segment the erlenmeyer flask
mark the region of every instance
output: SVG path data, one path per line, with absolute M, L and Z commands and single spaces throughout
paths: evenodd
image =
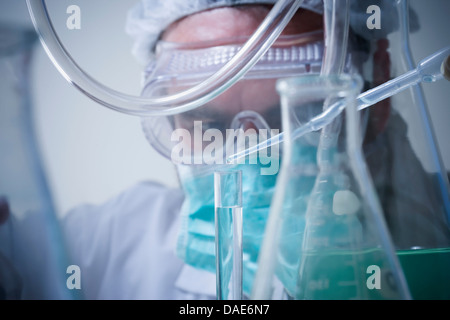
M 289 138 L 285 140 L 282 167 L 278 181 L 258 266 L 258 270 L 252 298 L 261 299 L 273 298 L 278 299 L 409 299 L 409 293 L 383 218 L 383 214 L 363 159 L 361 149 L 361 134 L 354 101 L 362 86 L 360 76 L 338 75 L 325 76 L 308 76 L 278 81 L 278 87 L 281 97 L 283 117 L 283 127 Z M 339 116 L 320 132 L 313 132 L 295 140 L 290 139 L 289 134 L 312 116 L 321 112 L 323 107 L 336 102 L 345 103 L 347 112 Z
M 31 104 L 29 86 L 29 72 L 33 49 L 37 37 L 34 31 L 18 29 L 6 26 L 0 26 L 0 141 L 0 217 L 0 287 L 0 297 L 7 299 L 65 299 L 73 297 L 73 293 L 66 286 L 66 269 L 68 265 L 65 258 L 64 246 L 56 218 L 48 185 L 41 160 L 33 120 L 33 112 Z M 10 268 L 9 272 L 4 272 L 5 268 Z

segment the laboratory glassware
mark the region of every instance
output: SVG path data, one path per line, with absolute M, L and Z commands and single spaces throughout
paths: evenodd
M 362 82 L 360 76 L 338 75 L 309 76 L 280 80 L 277 87 L 281 96 L 283 120 L 288 138 L 284 143 L 282 165 L 259 260 L 252 298 L 257 299 L 410 299 L 410 294 L 384 219 L 383 212 L 362 154 L 360 120 L 356 108 L 355 99 L 361 90 Z M 319 132 L 313 132 L 294 140 L 289 139 L 289 134 L 297 127 L 308 120 L 305 116 L 320 113 L 324 107 L 340 101 L 345 104 L 345 112 Z
M 0 252 L 2 263 L 8 264 L 14 271 L 6 275 L 2 273 L 0 278 L 5 275 L 6 279 L 0 279 L 0 285 L 10 283 L 3 291 L 6 299 L 72 299 L 78 295 L 66 287 L 67 276 L 66 272 L 68 265 L 64 248 L 64 244 L 54 208 L 50 189 L 41 155 L 39 142 L 34 120 L 34 111 L 30 95 L 30 70 L 37 37 L 34 31 L 10 26 L 2 25 L 0 29 L 0 71 L 2 79 L 0 83 L 0 197 L 3 217 L 7 219 L 0 227 Z
M 242 182 L 242 171 L 238 170 L 231 170 L 227 171 L 215 171 L 214 176 L 215 214 L 215 237 L 216 259 L 216 288 L 218 300 L 242 300 L 243 294 L 243 289 L 242 284 L 243 278 L 243 262 L 242 258 L 243 252 L 243 227 Z
M 26 0 L 35 27 L 40 37 L 41 42 L 50 58 L 64 78 L 89 97 L 100 104 L 117 111 L 132 115 L 147 116 L 159 116 L 176 114 L 197 108 L 214 98 L 238 81 L 259 59 L 270 47 L 293 16 L 303 1 L 299 0 L 279 0 L 268 15 L 255 32 L 242 48 L 231 60 L 212 76 L 199 84 L 182 92 L 162 97 L 149 98 L 139 97 L 116 91 L 99 82 L 82 70 L 61 42 L 52 24 L 52 20 L 47 9 L 46 0 Z

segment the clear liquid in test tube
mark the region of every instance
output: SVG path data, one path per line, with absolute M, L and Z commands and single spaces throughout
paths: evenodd
M 216 258 L 216 291 L 218 300 L 242 300 L 242 256 L 243 252 L 242 243 L 242 173 L 241 171 L 223 171 L 219 172 L 215 172 L 214 180 L 215 190 L 215 226 L 216 236 L 215 240 Z

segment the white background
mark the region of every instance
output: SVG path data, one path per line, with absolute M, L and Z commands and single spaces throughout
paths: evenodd
M 49 60 L 41 46 L 37 44 L 32 67 L 32 94 L 41 149 L 58 213 L 62 214 L 80 203 L 101 203 L 119 193 L 128 187 L 142 180 L 154 180 L 173 187 L 178 185 L 175 171 L 171 163 L 155 152 L 148 144 L 141 130 L 138 118 L 121 114 L 98 105 L 90 100 L 65 81 Z M 48 0 L 54 23 L 64 42 L 77 60 L 92 76 L 113 88 L 138 95 L 140 87 L 140 66 L 129 53 L 133 42 L 124 32 L 126 12 L 137 0 L 92 0 L 88 1 Z M 421 22 L 421 31 L 411 36 L 412 49 L 416 62 L 445 46 L 450 45 L 449 29 L 450 0 L 412 0 L 411 4 L 418 14 Z M 442 81 L 436 84 L 424 86 L 425 96 L 431 108 L 431 115 L 446 167 L 450 168 L 449 122 L 450 118 L 450 83 Z M 31 27 L 31 23 L 24 0 L 0 0 L 0 22 Z M 67 17 L 66 8 L 72 4 L 78 4 L 82 10 L 81 30 L 68 31 L 65 25 Z

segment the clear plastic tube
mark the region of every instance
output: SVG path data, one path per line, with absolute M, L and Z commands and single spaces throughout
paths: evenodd
M 182 92 L 158 98 L 145 98 L 121 93 L 103 85 L 88 75 L 79 67 L 61 43 L 53 27 L 46 7 L 45 0 L 26 0 L 34 26 L 48 55 L 63 77 L 86 95 L 100 104 L 117 111 L 132 115 L 143 116 L 162 116 L 176 114 L 194 109 L 213 99 L 240 79 L 261 57 L 274 42 L 300 6 L 303 0 L 279 0 L 252 36 L 237 54 L 233 58 L 211 77 L 199 84 Z
M 322 75 L 333 74 L 338 74 L 342 72 L 344 68 L 347 54 L 347 47 L 350 19 L 349 0 L 324 0 L 324 9 L 326 33 L 325 39 L 326 39 L 325 47 L 326 55 L 325 53 L 321 73 Z
M 429 83 L 435 82 L 444 78 L 445 67 L 443 65 L 450 56 L 450 46 L 449 46 L 422 60 L 416 68 L 377 87 L 360 94 L 357 99 L 357 109 L 362 110 L 422 82 Z M 336 103 L 318 115 L 302 126 L 296 129 L 292 134 L 292 139 L 298 138 L 310 132 L 320 130 L 334 120 L 345 108 L 342 104 Z M 283 142 L 285 134 L 281 133 L 266 141 L 228 157 L 227 162 L 232 163 L 242 158 L 261 150 Z

